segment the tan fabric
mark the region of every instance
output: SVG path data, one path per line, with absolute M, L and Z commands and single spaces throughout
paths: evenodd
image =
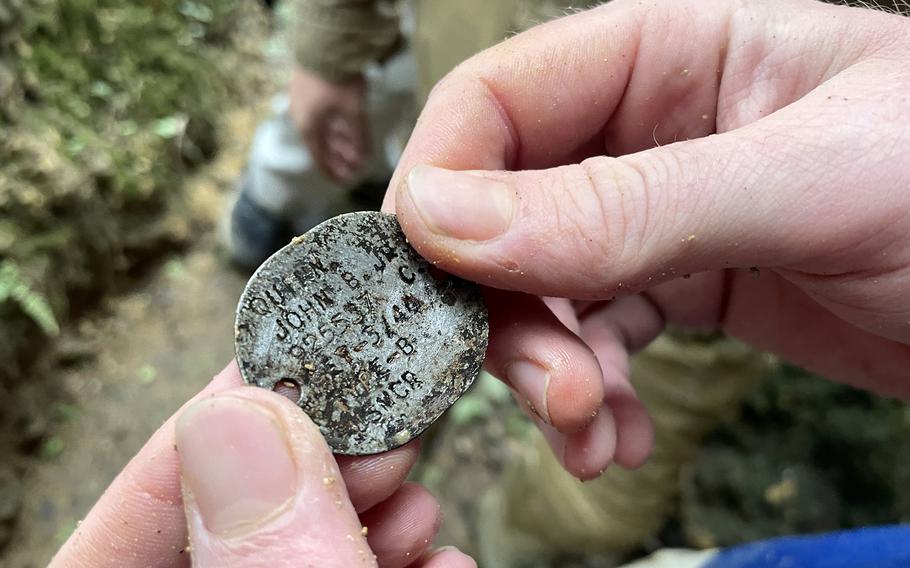
M 734 411 L 739 400 L 757 381 L 768 373 L 773 363 L 768 358 L 731 339 L 706 340 L 675 333 L 666 333 L 632 361 L 632 380 L 637 392 L 649 411 L 655 425 L 655 449 L 649 461 L 636 472 L 613 467 L 597 480 L 581 483 L 565 473 L 541 440 L 506 476 L 504 501 L 505 525 L 536 537 L 552 551 L 583 551 L 605 553 L 626 550 L 639 544 L 660 528 L 672 506 L 681 468 L 692 460 L 703 435 L 728 413 Z
M 562 15 L 567 10 L 597 4 L 594 0 L 571 2 L 564 0 L 410 0 L 414 7 L 416 24 L 412 41 L 419 68 L 420 82 L 418 100 L 422 102 L 432 86 L 458 64 L 476 53 L 536 24 Z M 401 11 L 401 1 L 387 0 L 296 0 L 296 27 L 294 31 L 294 50 L 298 63 L 332 80 L 344 80 L 360 73 L 368 63 L 382 60 L 401 44 L 398 17 Z
M 382 60 L 389 55 L 400 45 L 399 22 L 399 8 L 396 2 L 389 0 L 297 0 L 295 13 L 296 25 L 292 33 L 293 50 L 298 64 L 319 74 L 331 81 L 341 81 L 359 75 L 368 63 Z
M 417 21 L 414 41 L 421 77 L 418 100 L 423 101 L 433 85 L 459 63 L 474 54 L 500 41 L 509 34 L 525 30 L 536 24 L 562 15 L 565 11 L 583 9 L 604 2 L 593 0 L 570 1 L 566 0 L 410 0 L 415 6 Z M 381 61 L 401 44 L 398 17 L 402 0 L 297 0 L 297 24 L 294 35 L 294 51 L 299 63 L 331 80 L 343 80 L 359 74 L 368 62 Z M 897 11 L 898 0 L 880 0 L 871 2 L 891 11 Z M 839 4 L 842 0 L 826 0 Z M 854 0 L 852 4 L 865 4 Z
M 413 44 L 419 75 L 417 101 L 421 107 L 433 85 L 460 63 L 478 52 L 503 40 L 513 29 L 513 19 L 521 0 L 463 0 L 455 2 L 448 0 L 419 0 L 415 8 L 416 22 Z
M 588 0 L 572 2 L 564 0 L 416 0 L 416 29 L 413 41 L 413 47 L 417 59 L 419 74 L 417 101 L 422 105 L 434 85 L 460 63 L 475 54 L 515 34 L 541 23 L 563 15 L 568 11 L 592 6 L 603 2 Z

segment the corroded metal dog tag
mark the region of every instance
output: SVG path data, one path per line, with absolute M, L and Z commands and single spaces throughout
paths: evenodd
M 479 373 L 488 342 L 487 312 L 477 285 L 437 272 L 408 244 L 394 216 L 376 212 L 356 212 L 329 219 L 293 241 L 264 262 L 249 281 L 239 301 L 235 326 L 236 356 L 244 382 L 268 389 L 299 389 L 298 404 L 320 428 L 329 445 L 337 453 L 353 455 L 373 454 L 397 447 L 419 435 L 462 395 Z

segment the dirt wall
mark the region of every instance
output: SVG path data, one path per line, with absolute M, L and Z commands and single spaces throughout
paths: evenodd
M 0 0 L 0 299 L 0 488 L 0 548 L 7 537 L 21 500 L 19 482 L 25 468 L 19 456 L 47 450 L 47 431 L 59 386 L 42 369 L 62 327 L 148 265 L 148 261 L 188 242 L 203 222 L 189 214 L 183 181 L 218 152 L 217 133 L 225 109 L 250 99 L 262 83 L 261 55 L 267 22 L 257 3 L 213 0 Z M 79 357 L 79 349 L 58 353 L 59 357 Z

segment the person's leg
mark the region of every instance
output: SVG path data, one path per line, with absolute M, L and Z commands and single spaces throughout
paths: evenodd
M 232 210 L 230 228 L 230 252 L 235 263 L 253 269 L 294 236 L 306 231 L 327 218 L 358 207 L 378 208 L 379 197 L 371 204 L 370 186 L 383 191 L 406 141 L 414 120 L 413 91 L 415 79 L 412 58 L 404 51 L 381 66 L 374 66 L 367 70 L 367 114 L 372 145 L 371 157 L 356 181 L 344 186 L 329 179 L 319 170 L 290 119 L 288 97 L 282 94 L 273 99 L 271 116 L 257 128 L 246 169 L 240 183 L 239 194 Z M 359 198 L 352 203 L 352 192 Z
M 344 190 L 319 172 L 288 115 L 289 106 L 288 97 L 282 93 L 272 100 L 272 114 L 257 128 L 251 148 L 246 168 L 239 183 L 239 193 L 232 209 L 230 223 L 230 251 L 233 262 L 248 268 L 254 268 L 293 237 L 300 226 L 308 224 L 312 226 L 330 215 L 333 203 Z
M 249 197 L 248 178 L 244 176 L 240 181 L 240 188 L 231 207 L 227 240 L 227 246 L 232 262 L 243 269 L 252 270 L 256 268 L 275 251 L 288 242 L 293 232 L 291 222 L 273 214 L 260 206 Z

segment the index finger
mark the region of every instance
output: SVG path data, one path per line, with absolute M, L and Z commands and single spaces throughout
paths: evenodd
M 860 56 L 863 43 L 854 41 L 856 17 L 843 7 L 797 0 L 740 1 L 728 0 L 615 0 L 605 5 L 543 24 L 476 55 L 455 69 L 433 90 L 392 179 L 383 209 L 395 211 L 395 194 L 415 165 L 424 164 L 455 170 L 516 170 L 541 169 L 577 162 L 596 155 L 621 156 L 663 145 L 732 130 L 757 120 L 797 100 Z M 829 45 L 830 49 L 809 49 L 814 45 Z M 408 232 L 407 213 L 401 223 Z
M 653 146 L 656 124 L 658 139 L 671 141 L 713 133 L 718 84 L 732 2 L 713 1 L 711 10 L 690 2 L 633 1 L 617 0 L 606 5 L 546 23 L 490 48 L 459 66 L 433 90 L 391 182 L 384 209 L 394 210 L 394 192 L 414 165 L 427 164 L 455 170 L 503 170 L 538 169 L 578 161 L 592 155 L 629 153 Z M 682 101 L 691 112 L 680 113 L 678 107 Z

